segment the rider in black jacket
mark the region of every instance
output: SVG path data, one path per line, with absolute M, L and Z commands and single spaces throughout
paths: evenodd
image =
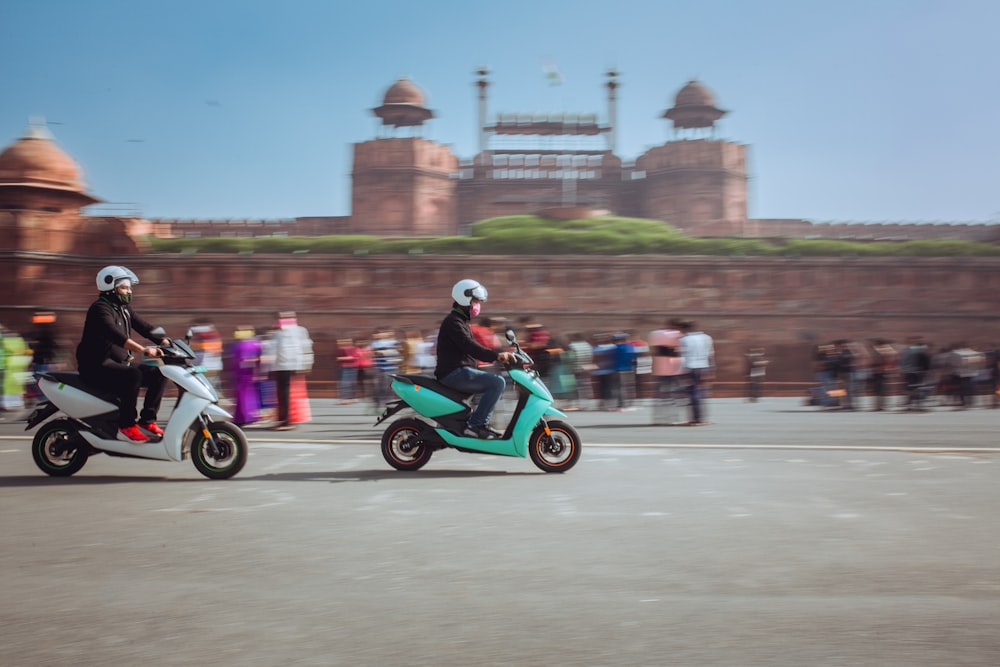
M 134 273 L 122 266 L 107 266 L 98 273 L 96 281 L 101 294 L 88 310 L 81 340 L 76 350 L 78 369 L 82 378 L 95 387 L 116 396 L 119 400 L 119 439 L 139 443 L 148 441 L 150 435 L 162 437 L 163 431 L 155 422 L 163 395 L 165 378 L 153 368 L 140 364 L 135 355 L 158 357 L 163 354 L 156 346 L 144 346 L 131 337 L 134 332 L 163 345 L 169 340 L 155 338 L 153 332 L 154 326 L 136 314 L 131 307 L 132 287 L 139 282 Z M 140 421 L 137 425 L 136 405 L 139 391 L 142 386 L 147 387 Z
M 491 362 L 498 360 L 508 363 L 512 355 L 507 352 L 497 352 L 478 343 L 471 333 L 470 320 L 479 315 L 481 304 L 487 300 L 487 289 L 475 280 L 465 279 L 455 284 L 452 290 L 453 303 L 451 312 L 442 321 L 437 340 L 437 361 L 435 375 L 440 382 L 459 391 L 481 395 L 477 406 L 470 416 L 464 436 L 493 440 L 501 434 L 490 427 L 488 421 L 506 386 L 504 376 L 476 369 L 476 360 Z

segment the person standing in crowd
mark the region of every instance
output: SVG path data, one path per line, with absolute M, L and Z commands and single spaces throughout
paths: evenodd
M 380 411 L 391 398 L 390 383 L 392 374 L 398 373 L 402 358 L 399 342 L 389 327 L 380 327 L 378 331 L 373 335 L 370 347 L 374 362 L 374 384 L 373 394 L 375 411 Z
M 260 340 L 256 336 L 253 327 L 246 325 L 241 325 L 233 332 L 234 341 L 230 347 L 230 352 L 227 356 L 230 368 L 228 383 L 231 388 L 234 401 L 234 422 L 241 426 L 257 422 L 260 418 L 260 390 L 258 386 L 260 375 L 262 348 Z
M 765 351 L 763 347 L 753 347 L 746 353 L 747 369 L 747 386 L 748 400 L 751 402 L 756 402 L 763 396 L 763 387 L 766 375 L 766 368 L 769 362 L 765 355 Z
M 679 319 L 670 319 L 664 328 L 652 331 L 649 335 L 649 344 L 652 357 L 652 372 L 654 380 L 654 423 L 673 424 L 681 421 L 679 403 L 684 369 L 679 349 L 681 335 Z
M 986 388 L 988 396 L 988 405 L 993 409 L 1000 407 L 1000 347 L 995 342 L 984 353 L 984 360 L 986 367 Z
M 609 410 L 613 409 L 614 389 L 614 383 L 616 379 L 616 346 L 610 333 L 600 333 L 595 335 L 595 344 L 592 354 L 593 362 L 595 367 L 594 372 L 598 390 L 598 410 Z
M 425 336 L 419 347 L 418 358 L 418 364 L 421 374 L 432 375 L 436 366 L 436 349 L 437 333 L 430 333 Z
M 113 265 L 105 267 L 98 272 L 96 280 L 99 296 L 88 309 L 81 338 L 76 350 L 76 358 L 80 375 L 83 380 L 97 388 L 117 396 L 119 400 L 119 428 L 118 439 L 134 443 L 145 443 L 152 437 L 162 437 L 164 432 L 156 423 L 165 385 L 165 378 L 158 370 L 137 362 L 134 355 L 159 358 L 163 352 L 156 346 L 144 346 L 132 338 L 133 331 L 158 344 L 166 344 L 169 340 L 154 333 L 155 327 L 137 314 L 132 307 L 133 286 L 139 283 L 137 276 L 126 267 Z M 136 407 L 139 391 L 144 385 L 147 389 L 141 413 L 137 415 Z
M 41 311 L 35 313 L 32 318 L 33 327 L 26 339 L 27 344 L 31 351 L 30 367 L 25 394 L 26 406 L 28 400 L 35 402 L 42 396 L 36 381 L 30 375 L 59 369 L 61 364 L 61 352 L 56 330 L 56 314 L 51 311 Z
M 847 408 L 852 409 L 859 409 L 861 402 L 861 397 L 865 394 L 871 379 L 872 352 L 870 346 L 863 341 L 850 341 L 846 343 L 849 354 L 850 369 L 847 384 Z
M 187 330 L 186 337 L 196 354 L 195 364 L 205 367 L 205 374 L 217 389 L 223 389 L 219 381 L 223 368 L 223 341 L 214 324 L 205 320 L 201 320 Z M 229 387 L 224 390 L 229 394 Z
M 575 402 L 566 409 L 579 409 L 590 405 L 593 398 L 593 384 L 592 373 L 594 369 L 593 360 L 593 349 L 583 333 L 575 332 L 570 335 L 568 348 L 572 354 L 573 365 L 572 369 L 576 380 Z
M 877 338 L 873 341 L 871 369 L 872 392 L 874 396 L 874 411 L 881 411 L 885 409 L 890 391 L 890 384 L 891 378 L 898 365 L 898 354 L 895 348 L 889 340 L 881 338 Z
M 424 342 L 420 330 L 414 327 L 408 327 L 405 331 L 405 336 L 402 345 L 402 360 L 403 372 L 407 374 L 417 374 L 421 373 L 421 352 Z
M 307 329 L 298 324 L 296 314 L 291 311 L 285 311 L 278 314 L 275 330 L 273 334 L 274 358 L 271 373 L 274 379 L 277 398 L 277 424 L 273 427 L 277 430 L 289 430 L 295 428 L 292 417 L 292 383 L 294 378 L 311 370 L 313 365 L 313 345 Z
M 703 403 L 704 385 L 715 366 L 713 341 L 711 337 L 698 329 L 694 322 L 688 321 L 681 325 L 682 334 L 679 345 L 680 354 L 687 374 L 690 414 L 689 425 L 696 426 L 706 425 Z
M 373 390 L 375 369 L 374 357 L 371 348 L 371 336 L 355 340 L 358 357 L 358 369 L 355 395 L 357 399 L 371 399 L 373 412 L 381 411 L 381 407 L 375 403 Z
M 972 349 L 967 343 L 963 342 L 956 345 L 952 352 L 952 360 L 953 374 L 957 377 L 959 402 L 959 409 L 966 409 L 974 406 L 975 390 L 975 379 L 983 367 L 984 357 L 981 353 Z
M 522 345 L 522 349 L 527 352 L 534 362 L 534 366 L 542 378 L 544 382 L 548 383 L 550 366 L 549 351 L 551 336 L 548 330 L 531 317 L 525 316 L 519 320 L 525 332 L 525 341 Z
M 60 363 L 60 347 L 57 335 L 56 324 L 57 318 L 55 313 L 50 311 L 36 312 L 32 317 L 33 328 L 26 342 L 32 350 L 32 370 L 39 373 L 57 368 Z
M 824 343 L 817 346 L 814 359 L 816 384 L 814 390 L 813 404 L 823 408 L 833 408 L 838 406 L 840 391 L 836 382 L 838 357 L 836 353 L 836 346 L 832 343 Z
M 26 382 L 29 376 L 27 371 L 31 361 L 29 350 L 22 336 L 15 331 L 4 329 L 0 334 L 0 354 L 3 358 L 3 393 L 0 404 L 4 410 L 19 410 L 25 408 L 24 397 Z
M 437 338 L 437 364 L 434 376 L 443 384 L 456 390 L 478 395 L 478 401 L 468 420 L 463 435 L 483 439 L 495 439 L 502 434 L 490 426 L 490 418 L 497 403 L 503 395 L 506 385 L 503 375 L 477 369 L 477 361 L 510 363 L 514 356 L 508 352 L 500 352 L 480 344 L 474 338 L 471 329 L 471 321 L 480 315 L 482 306 L 486 302 L 488 295 L 486 288 L 476 280 L 464 279 L 454 284 L 451 292 L 452 309 L 442 321 Z
M 339 375 L 338 394 L 341 404 L 351 404 L 355 402 L 359 359 L 359 350 L 351 338 L 342 338 L 337 341 L 337 355 L 336 359 L 339 369 Z
M 615 347 L 614 356 L 614 373 L 613 390 L 615 394 L 616 406 L 615 411 L 632 411 L 631 400 L 635 393 L 636 353 L 627 333 L 620 332 L 614 334 L 612 338 Z
M 918 337 L 914 336 L 909 338 L 909 343 L 900 356 L 899 364 L 905 383 L 907 395 L 906 400 L 906 406 L 908 411 L 926 411 L 924 400 L 927 391 L 926 384 L 927 375 L 931 367 L 931 360 L 927 345 Z
M 553 337 L 550 341 L 549 351 L 550 361 L 550 376 L 551 384 L 548 385 L 551 393 L 561 403 L 566 402 L 564 409 L 571 409 L 570 403 L 576 394 L 576 379 L 573 369 L 574 362 L 573 353 L 568 345 L 563 346 L 557 337 Z

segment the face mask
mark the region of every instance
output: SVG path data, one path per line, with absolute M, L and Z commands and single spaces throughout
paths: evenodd
M 127 306 L 130 302 L 132 297 L 132 293 L 130 291 L 124 292 L 115 289 L 115 293 L 120 303 Z
M 481 303 L 477 302 L 473 302 L 470 306 L 470 312 L 469 310 L 470 317 L 476 317 L 480 315 L 481 309 Z

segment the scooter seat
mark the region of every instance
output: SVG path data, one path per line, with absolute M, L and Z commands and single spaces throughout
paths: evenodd
M 420 374 L 394 374 L 392 377 L 408 383 L 424 387 L 459 403 L 467 403 L 472 394 L 460 391 L 445 385 L 440 382 L 434 377 Z
M 66 371 L 51 371 L 40 374 L 43 377 L 79 389 L 113 404 L 118 404 L 118 397 L 111 393 L 97 388 L 89 384 L 80 376 L 78 372 Z

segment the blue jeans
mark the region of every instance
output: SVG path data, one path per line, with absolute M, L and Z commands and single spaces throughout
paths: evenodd
M 504 377 L 498 374 L 482 371 L 468 367 L 461 367 L 452 371 L 441 380 L 443 384 L 459 391 L 474 394 L 481 394 L 478 404 L 468 420 L 468 425 L 473 428 L 487 424 L 496 404 L 502 396 L 506 385 Z
M 691 420 L 695 422 L 703 422 L 702 396 L 702 376 L 706 369 L 700 368 L 695 369 L 689 369 L 689 383 L 688 387 L 690 406 Z

